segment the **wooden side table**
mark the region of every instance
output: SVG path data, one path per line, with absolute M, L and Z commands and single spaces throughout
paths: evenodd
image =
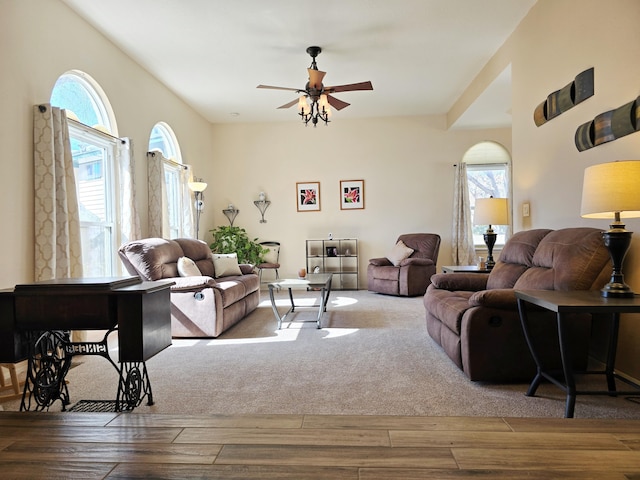
M 442 266 L 442 273 L 489 273 L 492 271 L 489 269 L 481 269 L 476 265 L 464 265 L 460 266 Z
M 537 373 L 526 393 L 527 396 L 534 396 L 541 381 L 547 379 L 566 392 L 565 418 L 574 418 L 576 395 L 608 395 L 612 396 L 637 394 L 640 386 L 636 385 L 615 372 L 615 364 L 620 317 L 620 313 L 640 313 L 640 297 L 620 298 L 602 297 L 599 291 L 558 291 L 536 290 L 519 290 L 515 292 L 523 330 L 532 355 L 537 367 Z M 571 359 L 565 326 L 566 315 L 573 313 L 605 314 L 610 316 L 610 327 L 605 369 L 597 371 L 574 372 Z M 532 304 L 556 313 L 557 318 L 558 336 L 564 379 L 564 384 L 553 372 L 546 370 L 537 354 L 537 350 L 529 331 L 526 304 Z M 606 376 L 607 390 L 577 391 L 575 379 L 576 374 L 598 374 Z M 632 391 L 617 391 L 616 380 L 620 380 L 636 389 Z

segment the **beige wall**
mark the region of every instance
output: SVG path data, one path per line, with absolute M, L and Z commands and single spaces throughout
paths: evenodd
M 386 255 L 400 233 L 431 232 L 441 234 L 442 240 L 439 265 L 451 264 L 451 233 L 453 166 L 473 144 L 486 139 L 496 140 L 510 149 L 510 130 L 445 131 L 444 116 L 430 117 L 379 118 L 363 120 L 340 120 L 336 114 L 334 123 L 326 127 L 305 127 L 297 121 L 269 124 L 213 125 L 213 163 L 202 174 L 209 183 L 201 233 L 214 227 L 228 222 L 221 212 L 230 202 L 241 210 L 234 224 L 245 228 L 253 238 L 281 241 L 282 275 L 294 275 L 305 263 L 305 239 L 326 238 L 330 231 L 335 238 L 358 238 L 360 250 L 360 288 L 366 288 L 366 269 L 369 258 Z M 365 180 L 365 210 L 340 210 L 339 181 L 357 179 Z M 295 192 L 296 182 L 320 181 L 321 185 L 321 210 L 317 212 L 297 212 Z M 266 214 L 267 223 L 259 224 L 260 216 L 253 203 L 260 191 L 265 191 L 272 203 Z
M 210 124 L 199 115 L 58 0 L 0 0 L 0 103 L 5 113 L 0 120 L 0 140 L 3 150 L 0 160 L 4 173 L 0 178 L 0 189 L 3 207 L 0 211 L 0 223 L 8 230 L 3 236 L 0 256 L 1 274 L 0 288 L 7 288 L 19 283 L 33 280 L 33 228 L 32 105 L 49 102 L 51 90 L 59 75 L 71 69 L 81 70 L 92 76 L 103 88 L 113 107 L 120 135 L 132 138 L 137 166 L 136 172 L 138 181 L 137 193 L 142 225 L 147 223 L 146 209 L 147 199 L 145 154 L 150 132 L 156 122 L 165 121 L 172 126 L 179 140 L 185 161 L 207 158 L 211 152 Z
M 514 203 L 516 212 L 525 200 L 531 203 L 531 216 L 528 222 L 518 215 L 514 218 L 516 229 L 544 227 L 557 228 L 572 225 L 607 229 L 608 221 L 581 219 L 580 212 L 582 181 L 585 167 L 614 160 L 640 159 L 640 132 L 580 153 L 573 143 L 576 128 L 599 114 L 616 108 L 635 99 L 640 93 L 640 30 L 636 27 L 640 16 L 640 3 L 636 0 L 539 0 L 512 38 L 513 64 L 513 151 Z M 576 74 L 590 67 L 595 69 L 595 95 L 584 102 L 540 127 L 536 127 L 533 121 L 533 110 L 547 95 L 569 83 Z M 619 368 L 640 379 L 639 353 L 640 349 L 640 315 L 624 320 L 620 336 Z M 626 279 L 636 292 L 640 292 L 640 219 L 629 219 L 626 227 L 636 233 L 625 266 Z

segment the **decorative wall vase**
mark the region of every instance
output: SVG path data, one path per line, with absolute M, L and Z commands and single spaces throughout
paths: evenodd
M 578 150 L 583 151 L 594 147 L 598 145 L 612 141 L 640 130 L 640 96 L 634 100 L 616 109 L 599 114 L 591 121 L 581 125 L 577 129 L 575 135 L 575 143 Z
M 594 69 L 593 67 L 578 74 L 573 81 L 561 89 L 548 95 L 547 99 L 540 104 L 534 111 L 534 121 L 536 126 L 540 126 L 550 120 L 570 109 L 590 97 L 594 95 Z

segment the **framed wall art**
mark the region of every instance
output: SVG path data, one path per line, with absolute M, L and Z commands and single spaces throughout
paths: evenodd
M 342 210 L 349 209 L 364 209 L 364 180 L 340 180 L 340 205 Z
M 296 182 L 297 211 L 301 212 L 308 211 L 320 211 L 320 182 Z

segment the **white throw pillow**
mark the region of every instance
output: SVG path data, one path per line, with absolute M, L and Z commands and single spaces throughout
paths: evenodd
M 178 272 L 181 277 L 196 276 L 200 276 L 202 275 L 199 269 L 193 260 L 187 257 L 180 257 L 177 262 L 177 268 Z
M 394 266 L 398 266 L 402 261 L 410 256 L 414 251 L 414 250 L 406 246 L 402 240 L 399 240 L 389 253 L 387 254 L 387 258 Z
M 266 247 L 269 251 L 263 255 L 263 259 L 264 261 L 263 263 L 273 264 L 277 263 L 278 259 L 278 247 Z
M 243 275 L 238 264 L 237 255 L 235 252 L 230 254 L 213 254 L 213 259 L 215 275 L 216 278 L 227 276 L 236 275 Z

